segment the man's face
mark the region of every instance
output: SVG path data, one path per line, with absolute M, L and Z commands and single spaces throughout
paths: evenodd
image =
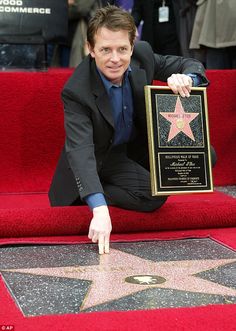
M 108 80 L 115 84 L 121 84 L 123 77 L 124 72 L 126 71 L 130 63 L 130 60 L 133 50 L 130 43 L 129 38 L 128 32 L 123 30 L 117 31 L 112 31 L 104 27 L 97 30 L 95 37 L 95 45 L 93 49 L 89 44 L 89 50 L 91 55 L 95 60 L 96 64 L 98 68 Z

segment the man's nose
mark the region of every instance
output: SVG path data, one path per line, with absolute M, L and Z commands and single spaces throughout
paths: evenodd
M 111 60 L 114 61 L 119 61 L 120 58 L 118 52 L 117 51 L 113 51 L 111 55 Z

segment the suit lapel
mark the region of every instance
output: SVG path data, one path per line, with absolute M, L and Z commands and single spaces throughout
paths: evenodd
M 112 108 L 109 99 L 104 86 L 98 73 L 95 66 L 95 63 L 93 62 L 91 67 L 92 71 L 92 76 L 91 80 L 92 88 L 92 92 L 95 96 L 95 102 L 97 107 L 101 114 L 110 125 L 114 128 L 114 122 L 112 112 Z
M 145 108 L 145 103 L 144 86 L 147 85 L 147 81 L 146 74 L 144 70 L 136 67 L 137 66 L 131 66 L 132 72 L 131 70 L 130 76 L 130 80 L 133 96 L 133 102 L 135 118 L 139 120 L 142 123 L 146 121 L 145 119 L 146 115 Z
M 147 81 L 146 74 L 144 70 L 139 68 L 135 65 L 131 65 L 130 81 L 132 87 L 134 98 L 143 94 L 144 92 L 144 86 L 147 85 Z
M 111 105 L 108 97 L 104 89 L 104 92 L 97 96 L 96 103 L 97 106 L 99 110 L 102 115 L 113 128 L 114 128 L 114 120 L 113 118 Z

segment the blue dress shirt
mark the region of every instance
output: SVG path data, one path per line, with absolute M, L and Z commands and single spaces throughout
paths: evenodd
M 124 76 L 123 80 L 122 85 L 117 85 L 112 83 L 104 77 L 101 72 L 99 72 L 110 100 L 112 107 L 113 116 L 114 120 L 114 129 L 115 129 L 113 142 L 113 146 L 125 143 L 129 141 L 134 137 L 135 131 L 133 119 L 133 104 L 132 93 L 130 83 L 128 77 L 131 68 L 128 68 Z

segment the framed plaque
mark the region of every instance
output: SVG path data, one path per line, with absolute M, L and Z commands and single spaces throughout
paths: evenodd
M 157 86 L 145 86 L 145 91 L 147 122 L 149 151 L 152 192 L 152 196 L 208 192 L 213 192 L 213 187 L 210 146 L 206 88 L 192 88 L 190 97 L 189 98 L 174 94 L 169 87 Z

